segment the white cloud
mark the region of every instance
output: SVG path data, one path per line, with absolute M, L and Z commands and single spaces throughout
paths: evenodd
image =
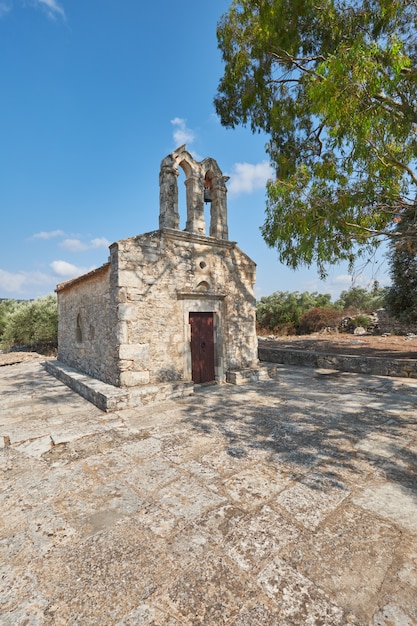
M 305 282 L 302 289 L 311 292 L 316 291 L 320 293 L 330 293 L 333 300 L 338 299 L 342 291 L 346 291 L 353 287 L 361 287 L 368 290 L 372 287 L 375 277 L 370 276 L 360 272 L 356 274 L 351 275 L 347 273 L 343 273 L 331 276 L 324 281 L 322 281 L 318 278 Z M 388 281 L 383 280 L 384 284 Z
M 352 275 L 346 274 L 340 274 L 331 279 L 331 283 L 343 290 L 347 290 L 356 287 L 361 287 L 370 290 L 378 276 L 372 272 L 368 274 L 361 271 L 356 273 L 355 270 Z M 385 275 L 381 275 L 381 286 L 389 283 L 388 277 Z
M 42 239 L 47 240 L 52 238 L 64 236 L 65 235 L 64 231 L 60 230 L 55 230 L 53 231 L 42 231 L 33 235 L 30 239 Z
M 27 271 L 11 272 L 0 268 L 0 297 L 21 298 L 36 298 L 47 294 L 53 292 L 56 287 L 57 283 L 79 276 L 93 270 L 97 266 L 85 267 L 78 267 L 65 261 L 57 260 L 50 264 L 51 271 L 47 273 L 40 271 Z
M 106 249 L 110 246 L 111 242 L 110 242 L 104 237 L 100 237 L 102 238 L 96 238 L 91 240 L 91 247 L 94 248 L 104 248 Z
M 0 288 L 8 292 L 20 293 L 25 282 L 26 278 L 24 273 L 13 273 L 0 269 Z
M 176 147 L 178 147 L 184 144 L 189 144 L 193 143 L 195 139 L 195 135 L 193 131 L 186 126 L 186 120 L 177 117 L 170 121 L 174 127 L 173 136 Z
M 3 290 L 8 293 L 18 296 L 24 295 L 27 290 L 44 286 L 50 289 L 51 287 L 51 277 L 41 272 L 10 272 L 0 269 L 0 290 Z
M 89 246 L 88 245 L 83 243 L 78 239 L 66 239 L 59 244 L 61 248 L 63 248 L 72 252 L 78 252 L 87 250 Z
M 90 249 L 105 248 L 107 249 L 109 247 L 110 243 L 106 238 L 102 237 L 103 238 L 96 238 L 92 239 L 89 243 L 84 243 L 79 239 L 66 239 L 59 244 L 59 246 L 69 251 L 74 252 L 80 252 L 85 251 Z
M 112 244 L 105 237 L 93 238 L 88 243 L 84 243 L 81 239 L 68 237 L 59 243 L 60 247 L 71 252 L 82 252 L 88 250 L 103 248 L 106 249 Z M 39 239 L 44 240 L 49 240 L 51 239 L 65 236 L 65 232 L 61 230 L 55 230 L 51 231 L 42 231 L 33 235 L 28 239 L 33 240 Z
M 340 274 L 331 279 L 331 283 L 339 287 L 343 290 L 348 289 L 354 286 L 365 286 L 364 283 L 368 282 L 363 275 L 359 275 L 353 278 L 352 275 L 346 274 Z
M 45 10 L 48 16 L 49 17 L 54 19 L 55 17 L 60 16 L 65 19 L 65 11 L 56 0 L 36 0 L 35 4 Z
M 61 277 L 70 278 L 78 276 L 83 274 L 89 271 L 89 269 L 76 266 L 72 264 L 62 260 L 59 260 L 51 262 L 50 266 L 56 275 Z
M 228 185 L 228 189 L 230 194 L 236 195 L 244 193 L 249 194 L 257 190 L 265 187 L 267 180 L 273 176 L 273 169 L 269 162 L 265 161 L 257 164 L 243 163 L 238 163 L 234 164 L 232 173 L 230 175 L 230 182 Z
M 61 17 L 62 19 L 66 19 L 65 11 L 58 0 L 19 0 L 23 7 L 31 7 L 43 10 L 49 18 L 54 19 Z M 18 0 L 8 0 L 10 1 L 0 0 L 0 18 L 7 14 L 12 10 L 14 5 Z

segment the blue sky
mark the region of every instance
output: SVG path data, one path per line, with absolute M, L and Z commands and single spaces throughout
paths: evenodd
M 265 183 L 270 171 L 264 147 L 267 138 L 244 129 L 228 130 L 221 127 L 212 104 L 223 69 L 216 39 L 216 24 L 230 4 L 225 0 L 166 2 L 141 2 L 133 0 L 0 0 L 0 173 L 1 246 L 0 251 L 0 298 L 35 298 L 52 292 L 57 284 L 107 262 L 109 243 L 158 228 L 160 160 L 183 143 L 196 159 L 214 157 L 224 173 L 230 176 L 228 197 L 229 235 L 257 264 L 256 297 L 279 291 L 319 291 L 336 297 L 352 283 L 345 266 L 332 267 L 327 282 L 320 281 L 315 268 L 292 271 L 278 262 L 277 253 L 266 246 L 259 231 L 264 219 Z M 381 254 L 377 264 L 357 273 L 355 285 L 370 286 L 374 278 L 387 285 L 387 264 Z M 180 207 L 181 216 L 185 226 L 185 207 Z

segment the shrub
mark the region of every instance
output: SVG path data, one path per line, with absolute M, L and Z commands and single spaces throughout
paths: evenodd
M 351 325 L 355 328 L 360 327 L 366 328 L 371 324 L 371 320 L 369 316 L 362 314 L 359 315 L 355 317 L 353 317 L 350 321 Z
M 341 318 L 341 313 L 339 309 L 333 306 L 329 306 L 327 307 L 315 307 L 304 313 L 301 318 L 299 329 L 300 334 L 307 334 L 317 332 L 329 327 L 335 329 L 337 328 Z
M 7 323 L 8 319 L 18 305 L 17 301 L 10 299 L 4 299 L 0 301 L 0 340 L 5 330 Z
M 302 315 L 311 308 L 318 307 L 324 307 L 330 303 L 331 296 L 328 294 L 323 294 L 303 292 L 275 292 L 269 296 L 262 297 L 257 306 L 257 323 L 259 331 L 268 331 L 277 334 L 295 334 L 298 329 Z
M 345 311 L 350 310 L 359 313 L 363 311 L 367 312 L 371 312 L 383 307 L 387 291 L 386 287 L 379 287 L 378 281 L 375 281 L 373 288 L 369 291 L 364 288 L 357 286 L 341 292 L 339 299 L 334 304 Z
M 42 343 L 57 343 L 58 321 L 58 317 L 56 297 L 53 294 L 30 302 L 24 302 L 18 303 L 16 307 L 7 318 L 3 334 L 1 339 L 2 347 L 8 350 L 13 346 L 31 345 Z

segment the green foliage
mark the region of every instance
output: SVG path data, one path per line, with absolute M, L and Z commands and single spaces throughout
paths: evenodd
M 326 328 L 337 328 L 341 319 L 341 312 L 339 308 L 335 306 L 327 306 L 325 307 L 316 307 L 311 309 L 302 315 L 300 322 L 299 329 L 299 334 L 308 334 L 318 332 Z
M 370 291 L 358 286 L 342 292 L 335 304 L 344 310 L 349 310 L 355 312 L 372 312 L 384 307 L 385 303 L 385 299 L 387 292 L 387 287 L 380 288 L 376 282 L 374 288 Z
M 17 305 L 17 301 L 10 299 L 2 299 L 0 302 L 0 340 L 2 336 L 6 327 L 8 318 L 15 309 Z
M 58 318 L 56 297 L 53 294 L 30 302 L 22 302 L 17 304 L 14 309 L 7 317 L 5 326 L 1 340 L 3 348 L 9 349 L 13 346 L 26 345 L 34 344 L 44 342 L 57 342 L 57 336 Z
M 360 327 L 362 327 L 366 329 L 371 323 L 371 319 L 367 316 L 363 314 L 360 314 L 350 320 L 350 325 L 355 328 Z
M 389 253 L 390 272 L 392 284 L 387 293 L 386 300 L 386 307 L 390 315 L 405 323 L 412 323 L 417 322 L 417 240 L 409 237 L 392 241 Z M 398 231 L 410 230 L 410 225 L 405 220 L 398 224 Z
M 412 215 L 415 222 L 417 179 L 415 169 L 417 154 L 417 5 L 403 0 L 327 0 L 321 3 L 310 0 L 233 0 L 228 11 L 219 22 L 217 36 L 225 65 L 215 101 L 216 109 L 224 126 L 249 125 L 253 132 L 264 132 L 269 137 L 267 151 L 275 171 L 275 179 L 268 182 L 266 216 L 262 231 L 265 242 L 278 250 L 281 261 L 294 268 L 315 263 L 324 277 L 327 265 L 343 260 L 353 264 L 357 257 L 371 254 L 382 238 L 396 236 L 395 225 L 398 219 Z
M 257 323 L 260 330 L 270 331 L 281 334 L 295 334 L 300 323 L 302 315 L 307 311 L 315 307 L 325 307 L 330 304 L 331 296 L 327 294 L 310 293 L 306 292 L 301 293 L 297 292 L 281 292 L 277 291 L 269 296 L 262 297 L 257 305 Z

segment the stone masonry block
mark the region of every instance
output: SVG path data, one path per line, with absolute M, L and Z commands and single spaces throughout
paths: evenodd
M 126 322 L 120 322 L 118 325 L 116 333 L 116 340 L 118 344 L 123 344 L 127 342 L 128 340 L 128 327 Z
M 120 359 L 125 360 L 132 360 L 141 361 L 149 356 L 149 343 L 142 344 L 138 344 L 128 344 L 120 345 L 119 351 L 119 355 Z
M 129 271 L 119 270 L 118 279 L 118 285 L 122 287 L 128 287 L 135 288 L 141 290 L 143 289 L 143 285 L 142 276 L 136 271 Z
M 149 375 L 149 371 L 131 372 L 127 371 L 120 374 L 120 385 L 123 387 L 136 387 L 134 386 L 149 384 L 150 377 Z
M 133 305 L 121 304 L 118 307 L 118 319 L 122 321 L 126 321 L 133 320 L 136 318 L 137 312 L 137 307 Z
M 246 384 L 250 382 L 258 382 L 260 376 L 260 372 L 259 368 L 247 368 L 239 371 L 232 371 L 230 370 L 226 372 L 226 380 L 228 383 L 237 385 Z

